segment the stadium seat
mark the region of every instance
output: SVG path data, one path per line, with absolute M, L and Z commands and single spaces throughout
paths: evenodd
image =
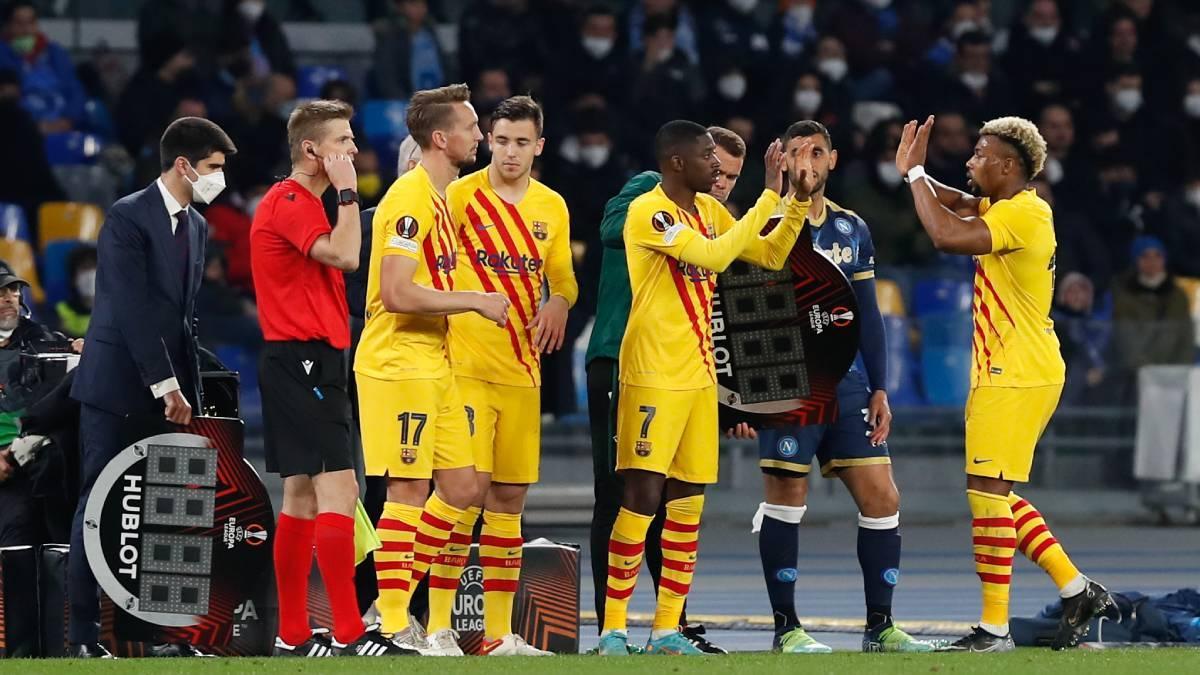
M 947 347 L 926 345 L 922 348 L 920 362 L 923 387 L 926 401 L 931 405 L 942 406 L 961 406 L 965 404 L 968 393 L 972 356 L 970 347 Z
M 96 205 L 74 202 L 47 202 L 40 207 L 38 220 L 39 240 L 39 249 L 44 250 L 50 241 L 65 240 L 97 241 L 105 215 Z
M 46 134 L 44 145 L 49 163 L 55 165 L 88 164 L 94 161 L 103 148 L 103 142 L 101 138 L 94 134 L 76 131 Z
M 902 291 L 897 283 L 889 279 L 876 278 L 876 287 L 877 302 L 881 313 L 885 316 L 891 316 L 902 317 L 906 315 L 906 310 Z
M 71 282 L 67 269 L 67 260 L 73 250 L 86 242 L 78 240 L 57 240 L 48 243 L 41 253 L 41 279 L 43 283 L 47 303 L 53 305 L 67 298 Z
M 919 318 L 919 326 L 921 330 L 921 341 L 923 346 L 948 347 L 969 347 L 973 341 L 974 323 L 972 314 L 960 312 L 943 312 L 935 314 L 929 314 Z
M 913 302 L 913 315 L 919 317 L 931 314 L 958 312 L 970 312 L 972 307 L 973 286 L 971 282 L 956 279 L 942 278 L 920 280 L 915 286 Z
M 32 240 L 28 222 L 24 210 L 20 205 L 8 203 L 0 203 L 0 238 L 7 239 L 20 239 L 28 242 Z
M 117 197 L 117 180 L 107 168 L 99 165 L 58 165 L 51 168 L 69 201 L 105 205 L 113 203 Z
M 299 68 L 297 76 L 297 97 L 301 99 L 310 99 L 318 97 L 322 88 L 327 82 L 335 80 L 348 80 L 349 76 L 342 67 L 331 65 L 311 65 Z
M 0 259 L 6 262 L 18 276 L 29 282 L 30 286 L 30 294 L 34 303 L 41 304 L 45 300 L 45 295 L 39 281 L 34 254 L 29 242 L 18 239 L 6 239 L 0 239 Z
M 373 142 L 395 139 L 402 140 L 408 133 L 406 123 L 407 102 L 400 100 L 370 100 L 365 102 L 362 113 L 363 130 L 369 140 Z
M 888 380 L 886 384 L 891 405 L 896 407 L 917 406 L 923 403 L 916 381 L 915 361 L 910 346 L 910 334 L 911 324 L 909 319 L 900 316 L 884 314 L 888 368 Z

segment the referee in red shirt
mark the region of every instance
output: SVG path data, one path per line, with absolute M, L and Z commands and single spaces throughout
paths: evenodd
M 414 653 L 396 646 L 375 627 L 365 631 L 357 606 L 354 583 L 354 510 L 359 492 L 353 468 L 347 356 L 350 340 L 343 272 L 357 269 L 361 242 L 360 217 L 353 157 L 357 152 L 349 121 L 354 110 L 342 101 L 318 100 L 300 105 L 288 119 L 288 139 L 293 173 L 268 191 L 256 211 L 250 235 L 253 277 L 259 304 L 259 317 L 265 341 L 259 368 L 263 410 L 267 469 L 284 477 L 284 498 L 275 535 L 274 558 L 279 604 L 279 628 L 274 651 L 277 656 L 396 655 Z M 311 631 L 307 609 L 307 584 L 314 546 L 318 565 L 329 597 L 334 623 L 332 635 Z M 320 198 L 331 185 L 338 191 L 337 225 L 331 229 Z

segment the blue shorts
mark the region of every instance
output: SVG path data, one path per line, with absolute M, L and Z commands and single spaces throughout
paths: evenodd
M 803 475 L 810 473 L 814 457 L 819 461 L 822 475 L 828 475 L 843 467 L 891 463 L 886 443 L 872 447 L 869 436 L 871 428 L 866 419 L 870 395 L 865 377 L 860 370 L 855 369 L 848 372 L 837 387 L 838 417 L 834 423 L 801 426 L 795 425 L 759 430 L 760 468 Z

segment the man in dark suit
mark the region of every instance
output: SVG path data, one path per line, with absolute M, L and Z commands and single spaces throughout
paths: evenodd
M 172 122 L 160 140 L 161 175 L 153 184 L 114 203 L 100 233 L 94 309 L 86 339 L 87 349 L 76 370 L 71 396 L 81 403 L 81 493 L 73 524 L 68 575 L 70 611 L 69 639 L 71 657 L 111 657 L 99 643 L 99 608 L 97 584 L 83 552 L 83 514 L 92 485 L 109 461 L 124 448 L 130 420 L 163 410 L 167 421 L 179 425 L 190 424 L 193 409 L 200 404 L 198 347 L 195 318 L 195 299 L 201 281 L 208 225 L 190 203 L 209 203 L 223 190 L 225 159 L 237 151 L 229 137 L 215 124 L 202 118 L 186 117 Z M 150 653 L 163 656 L 193 655 L 197 652 L 185 645 L 156 645 Z

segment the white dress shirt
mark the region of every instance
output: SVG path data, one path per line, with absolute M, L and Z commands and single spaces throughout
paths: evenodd
M 187 206 L 181 206 L 169 191 L 161 178 L 156 180 L 156 184 L 162 196 L 167 212 L 171 226 L 173 236 L 178 226 L 178 213 L 187 210 Z M 172 377 L 154 384 L 149 388 L 156 399 L 160 399 L 167 394 L 181 389 L 177 377 Z

